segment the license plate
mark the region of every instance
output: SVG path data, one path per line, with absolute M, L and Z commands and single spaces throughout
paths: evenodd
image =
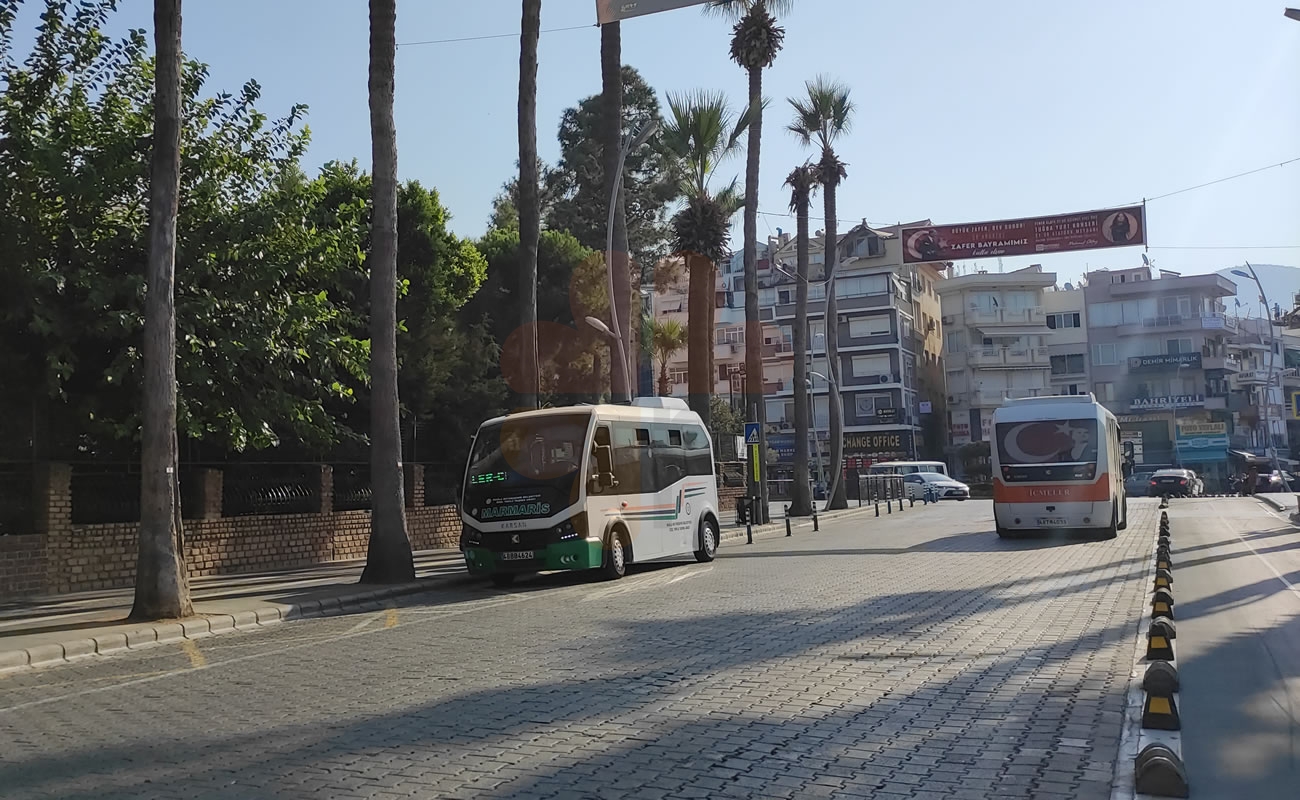
M 500 558 L 507 561 L 518 560 L 532 560 L 535 556 L 534 551 L 508 551 L 500 553 Z
M 1064 518 L 1038 518 L 1036 523 L 1040 526 L 1045 527 L 1064 527 L 1067 523 Z

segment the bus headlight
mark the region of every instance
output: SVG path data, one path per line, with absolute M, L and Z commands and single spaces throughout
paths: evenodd
M 477 546 L 482 544 L 482 536 L 481 532 L 467 525 L 462 525 L 462 540 L 465 544 L 470 545 Z
M 560 541 L 569 541 L 585 537 L 587 532 L 586 517 L 585 513 L 580 513 L 552 528 L 552 535 Z

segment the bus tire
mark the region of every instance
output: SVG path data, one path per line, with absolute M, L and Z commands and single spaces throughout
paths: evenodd
M 495 573 L 491 575 L 491 581 L 494 586 L 501 587 L 507 587 L 513 584 L 517 576 L 513 573 Z
M 1112 520 L 1110 525 L 1106 528 L 1102 529 L 1101 538 L 1104 540 L 1112 540 L 1117 538 L 1119 527 L 1119 505 L 1117 501 L 1113 505 Z
M 1126 530 L 1128 526 L 1127 509 L 1127 496 L 1125 496 L 1123 500 L 1123 511 L 1122 518 L 1117 526 L 1117 530 Z
M 605 551 L 605 555 L 601 569 L 602 576 L 608 580 L 616 580 L 623 577 L 626 573 L 630 553 L 626 535 L 621 529 L 614 529 L 608 536 Z
M 710 517 L 704 517 L 699 524 L 698 543 L 700 547 L 694 554 L 697 561 L 701 563 L 708 563 L 714 560 L 718 546 L 718 532 L 716 523 Z

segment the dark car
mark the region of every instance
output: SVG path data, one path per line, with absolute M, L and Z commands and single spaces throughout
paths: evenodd
M 1169 497 L 1192 497 L 1200 495 L 1200 482 L 1193 472 L 1183 469 L 1168 469 L 1155 472 L 1148 481 L 1148 494 L 1152 496 Z

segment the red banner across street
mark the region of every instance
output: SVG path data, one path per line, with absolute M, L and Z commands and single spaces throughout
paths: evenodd
M 903 228 L 904 263 L 937 262 L 989 257 L 1046 254 L 1060 252 L 1140 245 L 1146 242 L 1144 208 L 1140 205 L 1128 207 L 1061 215 L 961 224 Z

